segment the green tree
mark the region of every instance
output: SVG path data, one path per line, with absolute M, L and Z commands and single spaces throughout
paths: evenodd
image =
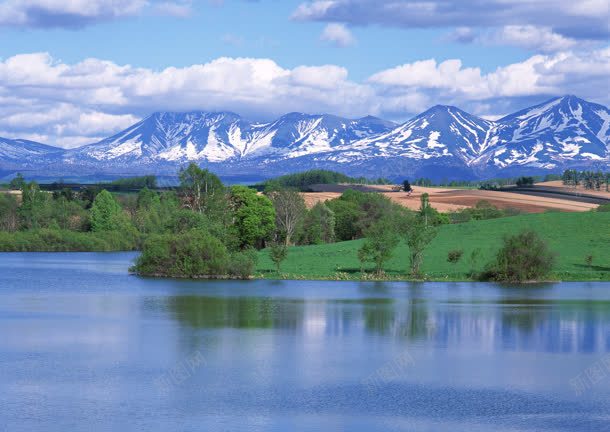
M 359 203 L 340 199 L 335 199 L 325 203 L 335 216 L 335 234 L 337 240 L 342 241 L 352 240 L 361 237 L 361 229 L 358 222 L 363 216 L 363 212 L 358 204 Z
M 18 209 L 18 204 L 17 200 L 14 195 L 10 194 L 6 194 L 0 193 L 0 231 L 5 231 L 12 232 L 17 230 L 19 226 Z
M 259 248 L 263 247 L 266 240 L 270 239 L 274 232 L 276 227 L 275 222 L 276 216 L 274 206 L 270 199 L 265 196 L 257 194 L 256 190 L 243 186 L 232 186 L 230 192 L 230 201 L 233 214 L 234 226 L 238 234 L 240 247 L 243 249 L 252 247 Z
M 279 274 L 281 271 L 281 263 L 287 258 L 288 252 L 288 248 L 285 244 L 277 243 L 272 245 L 269 251 L 269 256 L 276 266 L 277 273 Z
M 399 237 L 396 232 L 396 228 L 393 220 L 389 217 L 385 217 L 372 224 L 365 232 L 366 238 L 364 243 L 358 252 L 358 257 L 361 263 L 369 262 L 373 262 L 375 266 L 375 270 L 377 275 L 383 274 L 383 268 L 385 263 L 392 257 L 392 253 L 399 243 Z
M 137 198 L 134 221 L 138 230 L 143 233 L 162 233 L 164 230 L 162 215 L 162 208 L 161 199 L 158 193 L 145 187 L 139 191 Z
M 17 173 L 17 175 L 10 181 L 9 185 L 9 189 L 14 190 L 21 190 L 26 186 L 26 182 L 22 174 L 21 173 Z
M 122 209 L 111 193 L 103 189 L 95 198 L 91 210 L 91 228 L 93 232 L 114 231 L 120 231 L 126 228 L 128 224 L 127 218 Z
M 402 219 L 400 226 L 401 232 L 409 249 L 410 267 L 410 273 L 412 277 L 420 278 L 421 274 L 421 266 L 423 262 L 423 257 L 425 249 L 437 235 L 437 229 L 427 223 L 425 211 L 417 213 Z
M 21 227 L 27 229 L 36 229 L 41 228 L 47 225 L 50 218 L 48 203 L 50 195 L 41 191 L 37 183 L 35 182 L 31 182 L 24 185 L 22 189 L 22 203 L 19 209 L 19 214 Z
M 307 244 L 314 244 L 331 243 L 335 241 L 335 226 L 336 224 L 334 212 L 322 202 L 319 202 L 307 212 L 303 225 L 303 236 L 302 243 Z

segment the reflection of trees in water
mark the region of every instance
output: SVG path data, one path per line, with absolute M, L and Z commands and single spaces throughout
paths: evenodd
M 339 300 L 270 298 L 264 297 L 205 297 L 194 295 L 169 297 L 167 307 L 179 322 L 192 328 L 287 329 L 302 331 L 309 334 L 340 335 L 363 331 L 370 335 L 427 340 L 445 345 L 458 345 L 462 343 L 479 343 L 485 346 L 506 349 L 542 349 L 547 352 L 564 351 L 590 352 L 610 349 L 610 302 L 590 302 L 528 298 L 504 298 L 487 302 L 467 301 L 444 301 L 423 300 L 424 296 L 412 291 L 404 293 L 406 298 L 387 297 Z
M 196 328 L 280 328 L 297 328 L 303 319 L 302 301 L 292 301 L 280 298 L 252 297 L 207 297 L 192 295 L 170 297 L 168 301 L 168 307 L 176 319 L 183 324 Z

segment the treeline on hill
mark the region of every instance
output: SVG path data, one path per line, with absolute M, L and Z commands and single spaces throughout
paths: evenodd
M 271 190 L 281 188 L 293 188 L 303 192 L 310 191 L 309 187 L 318 184 L 338 184 L 342 183 L 357 184 L 392 184 L 389 180 L 382 178 L 371 180 L 364 177 L 354 178 L 338 172 L 327 170 L 310 170 L 304 172 L 286 175 L 268 180 L 255 186 L 259 190 Z
M 101 182 L 94 184 L 80 184 L 68 183 L 62 180 L 56 181 L 50 184 L 40 185 L 40 189 L 48 191 L 59 191 L 69 189 L 76 191 L 85 189 L 89 189 L 98 192 L 102 190 L 107 190 L 113 192 L 129 192 L 138 191 L 144 188 L 153 189 L 158 189 L 157 178 L 153 175 L 122 178 L 108 182 Z M 11 190 L 21 190 L 27 182 L 20 172 L 10 182 L 7 187 Z
M 416 178 L 411 184 L 416 186 L 431 187 L 437 186 L 440 187 L 453 187 L 476 188 L 490 190 L 496 189 L 507 186 L 518 185 L 527 185 L 539 182 L 562 180 L 562 176 L 558 174 L 548 174 L 544 176 L 516 177 L 498 178 L 483 180 L 448 180 L 434 181 L 428 178 Z
M 601 171 L 587 171 L 565 170 L 561 178 L 563 185 L 575 187 L 582 185 L 585 189 L 598 191 L 604 189 L 607 193 L 610 189 L 610 172 L 606 173 Z

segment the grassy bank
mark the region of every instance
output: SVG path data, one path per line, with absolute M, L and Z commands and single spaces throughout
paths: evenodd
M 430 280 L 468 280 L 471 270 L 479 271 L 490 261 L 500 246 L 503 236 L 527 229 L 536 230 L 549 244 L 550 249 L 558 255 L 553 277 L 559 280 L 610 280 L 610 213 L 554 213 L 536 214 L 442 226 L 436 238 L 426 251 L 423 271 Z M 322 279 L 359 279 L 363 277 L 356 252 L 364 240 L 357 240 L 330 244 L 290 248 L 287 259 L 282 265 L 282 275 L 277 275 L 267 249 L 260 252 L 257 274 L 267 278 Z M 384 269 L 389 279 L 405 279 L 408 266 L 408 248 L 401 243 Z M 447 262 L 448 251 L 462 249 L 464 255 L 457 264 Z M 589 255 L 593 256 L 592 266 L 587 265 L 585 259 Z M 476 249 L 479 255 L 471 260 L 472 254 Z

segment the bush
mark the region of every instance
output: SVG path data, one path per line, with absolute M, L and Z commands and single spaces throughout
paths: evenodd
M 463 250 L 452 250 L 448 252 L 447 261 L 454 264 L 458 262 L 459 262 L 463 255 Z
M 482 279 L 487 280 L 510 282 L 521 282 L 541 280 L 547 278 L 553 267 L 555 260 L 555 255 L 548 248 L 546 242 L 541 239 L 538 234 L 532 231 L 524 231 L 522 233 L 504 238 L 504 244 L 497 254 L 494 261 L 489 264 L 484 272 L 481 276 Z
M 206 232 L 199 230 L 192 230 L 179 235 L 152 235 L 144 244 L 143 250 L 134 267 L 134 271 L 142 275 L 164 276 L 185 278 L 214 277 L 228 276 L 229 260 L 229 255 L 225 246 L 220 240 Z
M 251 249 L 235 253 L 231 256 L 229 274 L 240 279 L 249 279 L 254 272 L 256 267 L 258 256 L 255 250 Z

